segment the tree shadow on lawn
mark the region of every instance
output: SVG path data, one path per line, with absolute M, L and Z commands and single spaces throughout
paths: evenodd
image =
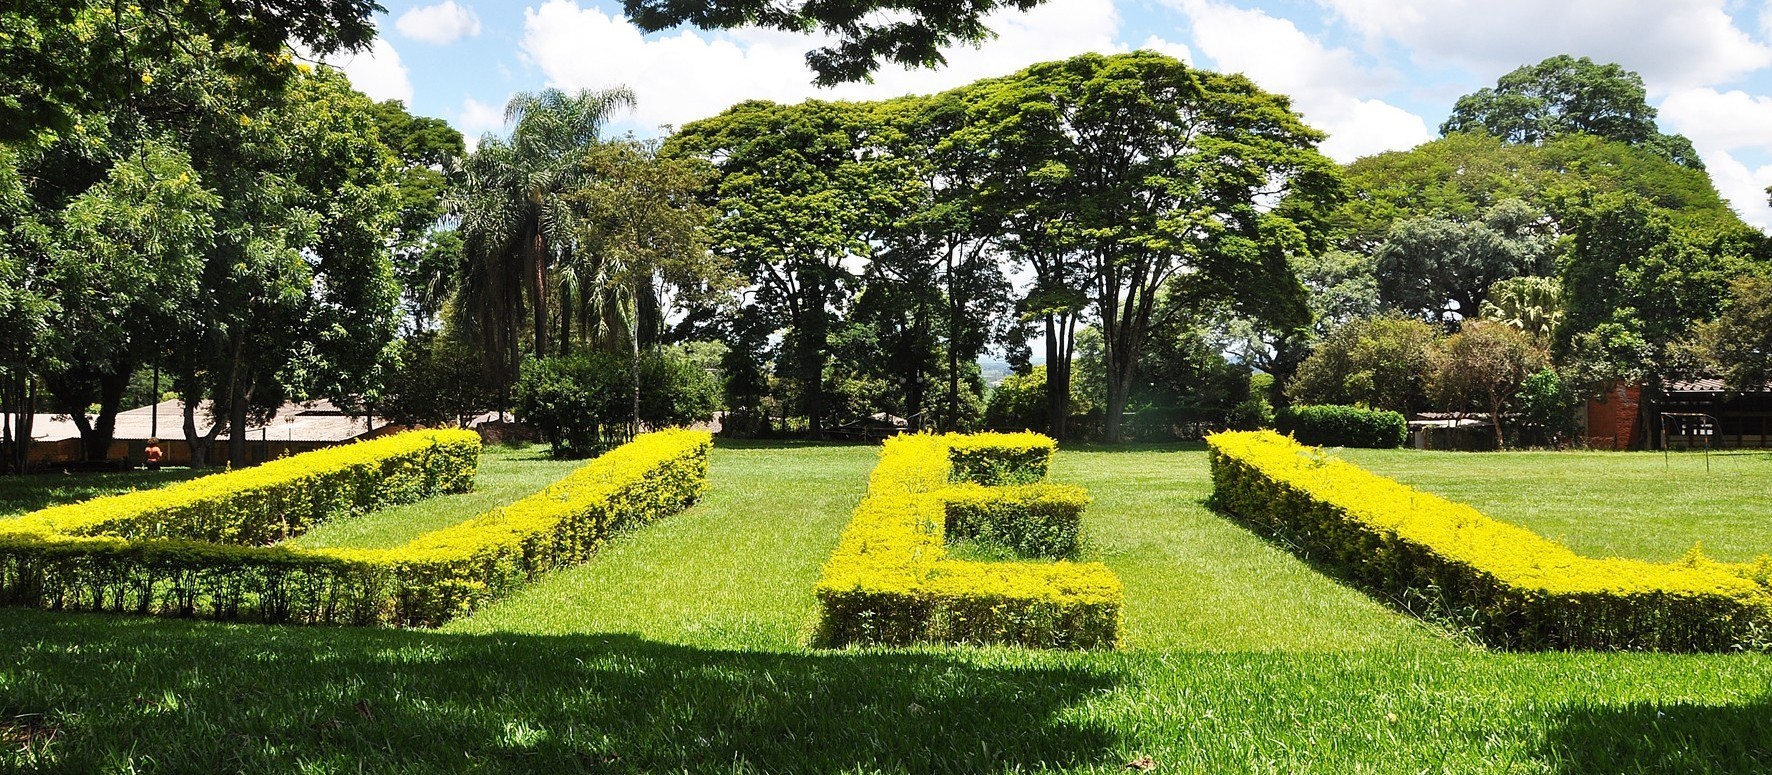
M 137 489 L 151 489 L 213 473 L 219 473 L 221 469 L 166 468 L 155 471 L 99 472 L 74 474 L 56 473 L 31 474 L 22 476 L 0 476 L 0 519 L 6 519 L 44 508 Z
M 1563 709 L 1561 718 L 1553 721 L 1543 758 L 1563 773 L 1772 773 L 1772 698 L 1766 697 L 1739 706 L 1716 706 L 1679 702 L 1663 704 L 1639 703 L 1610 707 L 1575 705 Z
M 266 771 L 308 764 L 309 771 L 358 771 L 613 772 L 697 771 L 828 772 L 861 770 L 977 772 L 1101 764 L 1115 743 L 1108 729 L 1066 722 L 1063 711 L 1113 687 L 1115 678 L 1065 659 L 1048 660 L 1017 654 L 864 651 L 765 653 L 699 650 L 627 636 L 448 635 L 426 632 L 223 625 L 0 609 L 0 641 L 11 645 L 0 659 L 0 732 L 27 725 L 45 744 L 52 770 L 117 769 L 119 759 L 170 771 Z

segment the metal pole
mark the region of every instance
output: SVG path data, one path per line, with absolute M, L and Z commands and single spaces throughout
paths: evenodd
M 157 362 L 154 367 L 152 404 L 150 438 L 158 438 L 157 428 L 158 408 L 161 393 L 160 388 L 160 367 Z

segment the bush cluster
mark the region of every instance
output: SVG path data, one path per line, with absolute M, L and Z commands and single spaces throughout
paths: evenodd
M 433 626 L 469 612 L 547 570 L 584 560 L 614 529 L 645 523 L 687 507 L 705 490 L 709 434 L 689 431 L 667 431 L 645 435 L 591 462 L 534 495 L 390 549 L 304 549 L 193 540 L 205 529 L 131 535 L 46 531 L 45 524 L 87 524 L 44 517 L 43 512 L 0 523 L 0 603 L 63 609 L 85 609 L 268 622 Z M 273 520 L 252 508 L 273 507 L 277 501 L 240 499 L 218 489 L 216 496 L 236 505 L 241 523 L 268 523 Z M 317 457 L 374 453 L 373 442 L 287 458 L 285 467 L 300 468 Z M 478 442 L 472 433 L 444 431 L 403 434 L 390 439 L 431 438 L 437 447 Z M 471 481 L 476 456 L 464 456 L 468 468 L 438 481 Z M 159 490 L 121 497 L 155 497 Z
M 1050 549 L 1059 554 L 1075 549 L 1075 523 L 1087 501 L 1078 489 L 1046 486 L 988 487 L 975 481 L 952 485 L 963 459 L 968 469 L 1001 479 L 1024 480 L 1044 471 L 1054 445 L 1036 434 L 993 434 L 980 437 L 913 435 L 890 438 L 870 479 L 869 491 L 843 533 L 816 589 L 822 610 L 816 639 L 825 646 L 850 644 L 895 645 L 923 642 L 978 644 L 1002 643 L 1041 647 L 1088 649 L 1113 648 L 1120 640 L 1123 588 L 1118 578 L 1100 563 L 964 562 L 946 557 L 945 540 L 949 529 L 998 532 L 1029 547 Z M 1018 515 L 1042 521 L 1022 528 L 1006 528 Z
M 1340 405 L 1310 405 L 1288 407 L 1277 412 L 1275 419 L 1276 427 L 1280 432 L 1290 434 L 1303 444 L 1312 445 L 1369 448 L 1393 448 L 1402 446 L 1408 440 L 1408 422 L 1402 414 L 1392 411 Z
M 1215 505 L 1260 529 L 1276 534 L 1355 583 L 1385 595 L 1411 611 L 1448 619 L 1492 646 L 1522 649 L 1644 649 L 1682 651 L 1718 651 L 1762 646 L 1772 623 L 1772 597 L 1765 583 L 1772 560 L 1744 566 L 1712 562 L 1695 555 L 1674 564 L 1583 557 L 1524 528 L 1494 520 L 1465 505 L 1456 504 L 1371 473 L 1270 432 L 1235 432 L 1209 438 Z

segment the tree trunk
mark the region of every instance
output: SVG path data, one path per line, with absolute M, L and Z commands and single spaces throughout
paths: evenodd
M 230 400 L 229 411 L 229 465 L 234 468 L 243 468 L 248 465 L 246 432 L 248 415 L 248 404 L 250 392 L 245 385 L 246 380 L 236 380 Z
M 818 440 L 824 437 L 825 398 L 822 377 L 827 347 L 828 333 L 826 323 L 825 296 L 821 277 L 809 284 L 801 333 L 801 374 L 805 396 L 804 402 L 808 418 L 808 434 Z
M 641 370 L 640 347 L 638 332 L 631 329 L 629 333 L 631 360 L 632 404 L 632 420 L 630 432 L 630 438 L 640 432 L 641 422 Z M 636 308 L 636 318 L 639 312 Z
M 1064 440 L 1068 433 L 1068 417 L 1070 410 L 1071 350 L 1074 322 L 1073 316 L 1068 313 L 1064 315 L 1047 314 L 1043 316 L 1046 334 L 1045 348 L 1047 381 L 1045 385 L 1049 435 L 1056 440 Z
M 532 224 L 533 231 L 525 245 L 525 281 L 529 287 L 532 306 L 532 314 L 534 333 L 533 351 L 539 357 L 549 353 L 547 330 L 548 307 L 546 296 L 546 264 L 545 243 L 538 224 Z
M 1502 427 L 1501 412 L 1502 401 L 1499 395 L 1491 392 L 1489 399 L 1489 404 L 1491 419 L 1498 451 L 1505 449 L 1505 439 Z
M 573 301 L 570 289 L 564 283 L 560 290 L 560 308 L 559 353 L 562 357 L 570 355 L 572 338 Z

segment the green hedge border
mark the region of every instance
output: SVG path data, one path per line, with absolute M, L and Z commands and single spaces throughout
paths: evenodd
M 233 545 L 174 537 L 135 538 L 44 531 L 41 511 L 0 525 L 0 603 L 64 610 L 94 610 L 277 623 L 434 626 L 467 613 L 552 568 L 580 562 L 620 527 L 648 522 L 688 506 L 704 493 L 711 435 L 687 430 L 646 434 L 594 460 L 532 496 L 390 549 L 298 548 Z M 469 433 L 440 441 L 438 447 L 469 444 L 478 452 L 478 436 Z M 65 513 L 49 523 L 91 525 Z M 270 522 L 259 513 L 241 514 L 243 523 Z M 341 448 L 372 456 L 369 443 Z M 216 496 L 235 504 L 248 502 L 228 493 Z M 283 460 L 293 469 L 304 455 Z M 471 483 L 473 471 L 457 469 Z
M 1024 482 L 1044 477 L 1056 445 L 1050 438 L 1031 433 L 960 436 L 906 435 L 887 440 L 867 495 L 857 507 L 815 590 L 822 610 L 814 639 L 819 646 L 896 645 L 930 642 L 976 645 L 1005 644 L 1045 648 L 1112 649 L 1122 641 L 1123 587 L 1116 575 L 1099 563 L 964 562 L 946 558 L 945 535 L 951 517 L 959 514 L 971 526 L 999 526 L 1030 515 L 1047 521 L 1044 526 L 1020 533 L 1033 543 L 1061 543 L 1067 530 L 1074 546 L 1074 523 L 1088 500 L 1080 489 L 1046 485 L 989 488 L 975 482 L 956 487 L 950 483 L 967 477 Z

